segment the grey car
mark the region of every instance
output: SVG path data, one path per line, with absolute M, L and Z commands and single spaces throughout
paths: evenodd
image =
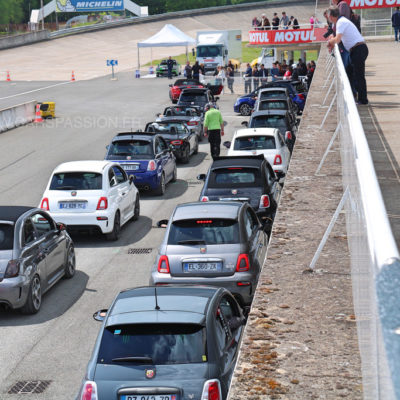
M 37 208 L 17 206 L 0 206 L 0 303 L 16 309 L 20 308 L 23 313 L 32 314 L 39 311 L 42 301 L 42 294 L 48 290 L 62 277 L 71 278 L 75 272 L 75 255 L 73 243 L 64 226 L 55 222 L 47 212 Z
M 160 248 L 150 279 L 150 285 L 177 284 L 202 284 L 223 287 L 229 290 L 235 297 L 242 307 L 247 307 L 251 304 L 260 271 L 263 265 L 267 248 L 268 238 L 255 212 L 247 202 L 210 201 L 181 204 L 176 207 L 169 221 L 165 220 L 159 222 L 159 227 L 167 224 L 165 236 Z
M 237 302 L 227 290 L 221 288 L 207 287 L 164 286 L 159 288 L 151 287 L 143 287 L 126 290 L 119 293 L 109 309 L 96 312 L 94 318 L 103 321 L 87 371 L 78 396 L 78 400 L 92 399 L 101 400 L 201 400 L 210 399 L 221 400 L 226 398 L 231 378 L 238 354 L 239 344 L 244 327 L 245 319 Z

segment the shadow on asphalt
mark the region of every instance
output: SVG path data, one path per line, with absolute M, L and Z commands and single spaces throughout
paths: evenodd
M 199 154 L 193 155 L 192 155 L 188 164 L 184 164 L 180 163 L 178 164 L 178 168 L 191 168 L 199 166 L 208 155 L 208 153 L 202 152 L 197 153 Z M 203 140 L 202 144 L 204 143 L 208 144 L 208 142 L 206 142 Z
M 43 295 L 41 309 L 36 315 L 24 315 L 18 310 L 13 310 L 5 308 L 0 308 L 0 326 L 19 326 L 40 324 L 56 318 L 62 315 L 78 301 L 86 289 L 86 286 L 89 279 L 88 275 L 81 271 L 77 270 L 75 276 L 70 279 L 62 279 L 55 284 L 48 292 Z

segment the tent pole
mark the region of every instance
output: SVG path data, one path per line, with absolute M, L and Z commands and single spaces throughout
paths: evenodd
M 138 70 L 140 70 L 140 61 L 139 50 L 139 46 L 137 46 L 137 54 L 138 62 L 137 60 L 138 65 L 137 63 L 138 67 Z
M 151 56 L 151 65 L 150 65 L 151 67 L 153 62 L 152 51 L 152 47 L 150 48 Z
M 189 61 L 188 54 L 188 45 L 186 45 L 186 61 Z

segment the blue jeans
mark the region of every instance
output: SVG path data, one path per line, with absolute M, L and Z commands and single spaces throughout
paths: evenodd
M 399 34 L 400 28 L 400 26 L 396 26 L 394 27 L 395 37 L 395 41 L 398 41 L 400 36 Z

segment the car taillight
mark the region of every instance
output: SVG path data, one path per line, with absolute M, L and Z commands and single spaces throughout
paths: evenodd
M 98 202 L 96 210 L 106 210 L 108 207 L 108 201 L 107 197 L 101 197 Z
M 203 391 L 202 393 L 201 400 L 222 400 L 222 396 L 221 391 L 219 380 L 215 379 L 211 380 L 206 381 L 203 387 Z
M 259 207 L 262 208 L 269 208 L 270 206 L 270 202 L 269 195 L 262 195 L 260 199 Z
M 236 270 L 236 272 L 241 272 L 248 271 L 250 267 L 248 254 L 239 254 L 237 261 Z
M 86 381 L 82 389 L 80 399 L 78 400 L 98 400 L 97 393 L 97 386 L 95 382 L 91 381 Z
M 291 131 L 286 131 L 286 134 L 285 135 L 287 139 L 291 140 L 292 139 L 292 135 Z
M 18 260 L 10 260 L 7 265 L 4 275 L 4 278 L 10 278 L 18 276 L 19 272 L 20 265 L 20 261 Z
M 148 164 L 148 168 L 147 169 L 148 171 L 152 171 L 156 170 L 156 164 L 154 160 L 150 160 Z
M 282 159 L 280 155 L 278 154 L 277 154 L 274 159 L 274 165 L 281 165 L 282 163 Z
M 199 124 L 198 123 L 197 121 L 189 121 L 188 120 L 187 125 L 191 126 L 195 126 Z
M 158 264 L 158 272 L 161 273 L 170 273 L 169 261 L 167 256 L 165 255 L 161 255 L 163 256 L 160 256 Z
M 40 208 L 44 210 L 49 211 L 49 202 L 48 198 L 43 198 L 41 202 Z
M 170 143 L 173 145 L 181 145 L 183 144 L 183 140 L 172 140 Z
M 209 200 L 210 199 L 206 196 L 202 196 L 200 201 L 203 202 L 208 202 Z

